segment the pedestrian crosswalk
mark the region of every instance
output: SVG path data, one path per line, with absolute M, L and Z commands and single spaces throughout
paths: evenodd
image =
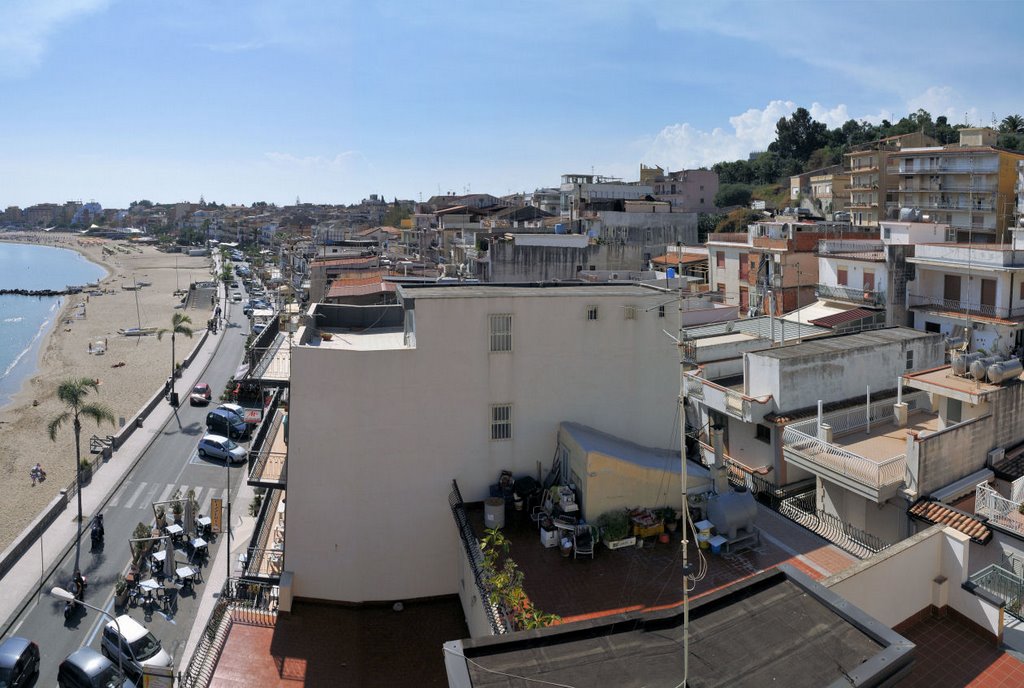
M 181 485 L 175 484 L 126 481 L 117 491 L 108 504 L 108 508 L 120 508 L 128 510 L 149 510 L 155 502 L 168 501 L 176 490 L 180 490 L 182 495 L 187 494 L 189 489 L 195 489 L 195 498 L 201 513 L 208 513 L 210 500 L 216 498 L 227 501 L 228 488 Z

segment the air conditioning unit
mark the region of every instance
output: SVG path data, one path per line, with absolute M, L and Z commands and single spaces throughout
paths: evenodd
M 987 457 L 987 466 L 992 467 L 998 465 L 1003 459 L 1005 455 L 1005 448 L 1001 447 L 989 451 Z

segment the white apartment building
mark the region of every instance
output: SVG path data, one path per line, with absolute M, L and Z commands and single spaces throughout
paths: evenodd
M 908 306 L 913 313 L 915 328 L 967 339 L 971 351 L 1006 354 L 1018 351 L 1024 340 L 1024 230 L 1011 230 L 1012 244 L 920 244 L 907 262 L 916 266 L 916 279 L 908 285 Z
M 373 307 L 314 305 L 292 348 L 287 511 L 288 569 L 294 572 L 294 594 L 299 597 L 354 602 L 416 598 L 457 593 L 460 550 L 447 498 L 454 478 L 467 501 L 483 500 L 503 469 L 532 477 L 550 470 L 560 422 L 573 421 L 645 446 L 677 448 L 678 348 L 664 332 L 677 329 L 671 291 L 631 284 L 565 286 L 399 286 L 397 306 Z
M 609 207 L 614 201 L 641 200 L 653 194 L 653 187 L 648 184 L 629 183 L 596 175 L 562 174 L 560 189 L 560 213 L 562 218 L 572 221 L 582 219 L 587 212 L 592 209 L 610 210 L 614 208 Z
M 704 460 L 713 460 L 712 428 L 721 428 L 725 458 L 735 466 L 779 486 L 790 486 L 795 494 L 806 494 L 813 510 L 827 513 L 858 529 L 892 541 L 905 535 L 905 502 L 893 501 L 903 484 L 906 462 L 904 432 L 887 444 L 873 445 L 874 437 L 893 431 L 893 391 L 904 373 L 941 366 L 945 353 L 941 336 L 902 328 L 888 328 L 854 334 L 820 338 L 797 344 L 743 353 L 742 374 L 718 380 L 706 379 L 707 365 L 685 374 L 690 423 L 699 426 Z M 860 449 L 856 435 L 843 440 L 855 448 L 838 451 L 830 448 L 831 435 L 821 441 L 815 425 L 819 401 L 836 437 L 864 427 L 869 406 L 875 434 L 867 437 L 870 449 Z M 906 400 L 917 409 L 917 397 Z

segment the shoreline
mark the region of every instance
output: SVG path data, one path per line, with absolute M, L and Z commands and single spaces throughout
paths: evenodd
M 35 369 L 22 380 L 19 388 L 0 409 L 0 441 L 6 450 L 0 456 L 0 489 L 6 498 L 0 502 L 0 551 L 9 545 L 75 475 L 74 438 L 70 425 L 61 426 L 56 442 L 48 440 L 46 423 L 65 409 L 55 395 L 59 381 L 73 376 L 100 380 L 99 391 L 88 398 L 109 405 L 119 423 L 134 416 L 165 382 L 170 370 L 170 337 L 123 337 L 117 333 L 118 328 L 137 325 L 137 307 L 146 326 L 168 327 L 180 299 L 174 295 L 178 281 L 175 267 L 204 276 L 210 274 L 210 259 L 157 252 L 152 246 L 139 247 L 116 240 L 68 236 L 0 235 L 1 241 L 73 250 L 105 271 L 105 277 L 99 280 L 101 295 L 83 293 L 64 296 L 45 335 L 41 337 L 34 360 Z M 99 426 L 85 420 L 82 430 L 82 457 L 90 457 L 88 440 L 93 434 L 103 436 L 116 433 L 119 424 Z M 32 487 L 27 471 L 39 460 L 49 475 L 45 482 Z M 210 314 L 204 308 L 187 310 L 199 331 Z M 145 278 L 151 285 L 137 291 L 122 290 L 119 286 L 129 280 Z M 178 347 L 177 361 L 185 355 L 187 345 Z

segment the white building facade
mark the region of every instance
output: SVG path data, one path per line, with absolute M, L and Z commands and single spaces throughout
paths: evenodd
M 295 596 L 349 602 L 414 598 L 457 593 L 458 542 L 446 496 L 455 478 L 467 502 L 483 500 L 503 469 L 517 476 L 546 474 L 552 464 L 560 421 L 577 422 L 647 446 L 677 447 L 678 350 L 662 330 L 675 328 L 672 305 L 659 309 L 672 295 L 662 289 L 616 284 L 561 287 L 427 286 L 398 288 L 400 304 L 387 313 L 353 307 L 314 306 L 316 328 L 333 336 L 327 342 L 309 327 L 299 330 L 292 356 L 288 498 L 288 568 L 293 571 Z

